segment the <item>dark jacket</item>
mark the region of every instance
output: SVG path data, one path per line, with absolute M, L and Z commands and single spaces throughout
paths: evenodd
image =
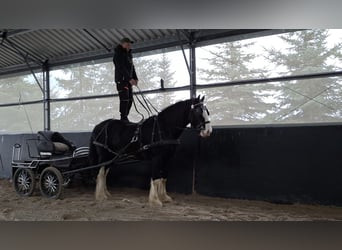
M 132 54 L 131 50 L 129 51 L 128 51 L 119 44 L 114 50 L 114 55 L 113 60 L 115 67 L 115 82 L 128 81 L 132 79 L 138 80 L 133 63 Z

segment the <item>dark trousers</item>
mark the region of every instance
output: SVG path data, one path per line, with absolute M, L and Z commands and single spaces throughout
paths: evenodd
M 133 100 L 133 94 L 132 87 L 130 83 L 125 81 L 121 81 L 123 82 L 116 82 L 116 84 L 119 96 L 120 101 L 119 112 L 120 110 L 121 120 L 126 120 L 131 108 Z

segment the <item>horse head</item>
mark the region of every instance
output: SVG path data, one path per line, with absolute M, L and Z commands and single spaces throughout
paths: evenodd
M 203 95 L 202 99 L 199 95 L 196 99 L 192 99 L 192 103 L 190 113 L 190 121 L 191 127 L 200 131 L 200 136 L 203 137 L 209 137 L 212 132 L 212 125 L 211 127 L 209 116 L 210 114 L 207 108 L 204 104 L 204 100 L 205 98 Z

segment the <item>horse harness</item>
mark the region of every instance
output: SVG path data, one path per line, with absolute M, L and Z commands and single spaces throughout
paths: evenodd
M 172 140 L 167 140 L 163 139 L 163 135 L 158 119 L 158 115 L 152 116 L 153 121 L 153 125 L 150 143 L 143 145 L 141 138 L 142 136 L 141 134 L 142 126 L 146 120 L 143 120 L 138 123 L 134 133 L 129 143 L 117 152 L 116 152 L 109 148 L 108 143 L 108 123 L 104 126 L 93 142 L 93 144 L 101 147 L 117 157 L 121 157 L 126 156 L 128 157 L 140 152 L 145 151 L 157 146 L 170 145 L 180 145 L 180 139 Z M 209 116 L 209 112 L 205 105 L 203 105 L 203 102 L 199 102 L 199 103 L 191 105 L 191 111 L 193 111 L 189 113 L 189 120 L 192 125 L 193 123 L 193 113 L 195 109 L 199 106 L 201 110 L 201 112 L 206 111 Z M 137 151 L 130 154 L 123 154 L 126 149 L 134 143 L 138 143 L 136 142 L 140 142 L 139 148 Z M 193 129 L 200 130 L 205 129 L 206 124 L 211 122 L 203 120 Z M 103 144 L 97 140 L 102 133 L 105 133 L 105 139 Z
M 210 114 L 209 111 L 205 105 L 204 106 L 203 102 L 199 102 L 199 103 L 191 105 L 191 111 L 193 111 L 189 113 L 189 120 L 192 125 L 193 123 L 193 113 L 196 108 L 197 107 L 199 106 L 201 110 L 201 112 L 205 111 L 209 117 Z M 210 124 L 210 120 L 206 121 L 204 121 L 206 120 L 202 121 L 193 129 L 200 130 L 204 130 L 206 124 Z
M 142 137 L 141 132 L 141 128 L 143 124 L 146 120 L 141 121 L 138 123 L 134 133 L 129 143 L 117 152 L 113 151 L 108 145 L 108 123 L 102 128 L 100 132 L 94 140 L 93 143 L 94 145 L 99 146 L 105 149 L 116 156 L 124 156 L 124 151 L 130 146 L 134 143 L 140 142 L 139 148 L 137 151 L 126 155 L 129 156 L 134 155 L 134 154 L 142 152 L 157 146 L 168 145 L 176 145 L 180 144 L 179 139 L 175 140 L 164 140 L 162 135 L 163 135 L 162 131 L 161 131 L 157 115 L 153 115 L 153 126 L 150 143 L 143 145 L 141 138 Z M 102 133 L 105 133 L 105 138 L 104 143 L 99 142 L 98 139 Z

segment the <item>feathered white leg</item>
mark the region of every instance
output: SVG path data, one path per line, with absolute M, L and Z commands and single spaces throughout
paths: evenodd
M 108 168 L 105 173 L 105 179 L 104 177 L 105 181 L 105 192 L 108 197 L 112 196 L 111 195 L 107 188 L 106 179 L 107 181 L 107 176 L 109 172 L 110 168 Z
M 159 198 L 159 195 L 157 195 L 161 192 L 159 191 L 160 187 L 161 179 L 157 179 L 153 181 L 151 178 L 150 192 L 149 195 L 149 202 L 150 206 L 155 206 L 162 207 L 163 204 L 162 203 Z
M 98 201 L 102 201 L 107 200 L 110 195 L 107 189 L 106 184 L 106 177 L 108 173 L 108 168 L 106 172 L 104 167 L 101 167 L 97 176 L 96 185 L 95 195 L 95 199 Z
M 172 198 L 167 194 L 166 189 L 166 183 L 167 179 L 161 179 L 160 186 L 160 192 L 159 196 L 161 201 L 164 202 L 171 202 L 172 200 Z

